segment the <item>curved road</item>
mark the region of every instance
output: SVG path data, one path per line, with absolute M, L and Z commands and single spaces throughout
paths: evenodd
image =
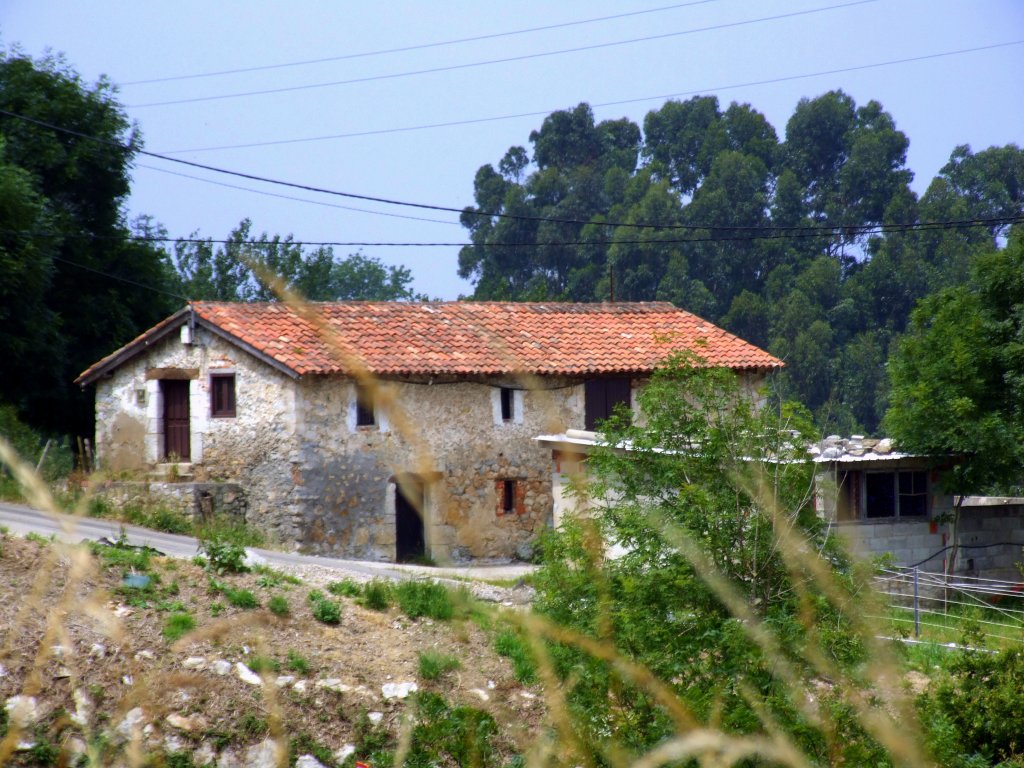
M 55 535 L 61 541 L 73 543 L 105 537 L 114 541 L 119 537 L 123 528 L 130 544 L 151 546 L 169 556 L 190 559 L 198 553 L 198 541 L 192 537 L 156 531 L 107 519 L 48 513 L 20 504 L 0 501 L 0 525 L 21 536 L 31 533 L 47 536 Z M 457 577 L 473 579 L 503 579 L 518 578 L 532 571 L 534 566 L 524 564 L 459 566 L 442 568 L 388 563 L 381 563 L 316 556 L 250 547 L 248 551 L 263 559 L 270 566 L 317 566 L 339 570 L 339 577 L 345 573 L 396 579 L 407 579 L 425 576 L 440 577 Z

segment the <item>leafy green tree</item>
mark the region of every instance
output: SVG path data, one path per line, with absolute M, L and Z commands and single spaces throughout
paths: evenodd
M 806 414 L 790 407 L 757 407 L 741 391 L 732 372 L 699 368 L 683 357 L 659 370 L 639 396 L 641 416 L 631 420 L 622 412 L 603 425 L 608 445 L 588 457 L 588 478 L 576 491 L 592 512 L 568 520 L 545 541 L 543 565 L 534 578 L 538 593 L 535 610 L 560 628 L 601 645 L 596 655 L 580 642 L 564 641 L 550 648 L 555 671 L 561 678 L 583 751 L 592 755 L 643 752 L 669 737 L 679 728 L 662 699 L 607 660 L 617 654 L 649 671 L 685 705 L 695 722 L 735 734 L 777 733 L 793 740 L 816 764 L 845 759 L 851 764 L 887 764 L 878 746 L 851 722 L 848 707 L 826 695 L 816 712 L 823 719 L 814 725 L 800 709 L 817 664 L 836 682 L 865 658 L 865 649 L 844 610 L 824 597 L 821 581 L 810 575 L 812 560 L 828 573 L 844 561 L 832 548 L 808 503 L 811 470 L 802 449 L 811 432 Z M 852 584 L 839 575 L 833 584 Z
M 373 300 L 426 300 L 425 296 L 415 293 L 411 287 L 412 277 L 410 270 L 403 266 L 385 265 L 377 259 L 357 253 L 342 259 L 336 258 L 331 247 L 320 247 L 308 252 L 290 236 L 283 238 L 262 233 L 257 239 L 252 236 L 252 222 L 246 218 L 230 234 L 225 243 L 219 244 L 193 236 L 176 242 L 171 262 L 175 271 L 179 292 L 193 300 L 236 301 L 274 301 L 277 295 L 268 281 L 273 275 L 307 299 L 314 301 Z
M 168 272 L 160 251 L 146 244 L 129 241 L 130 230 L 123 217 L 129 186 L 129 166 L 140 141 L 106 79 L 89 86 L 60 58 L 32 59 L 14 51 L 0 55 L 0 108 L 31 120 L 0 115 L 0 139 L 4 144 L 0 163 L 0 226 L 4 231 L 0 261 L 0 291 L 8 295 L 4 310 L 27 313 L 0 329 L 0 349 L 11 352 L 18 367 L 5 365 L 0 397 L 11 401 L 30 424 L 43 429 L 87 436 L 92 433 L 92 398 L 70 384 L 81 370 L 165 315 L 174 301 L 164 293 Z
M 1024 462 L 1024 246 L 1024 230 L 1012 229 L 1006 248 L 991 251 L 976 259 L 971 282 L 965 285 L 948 288 L 924 299 L 913 313 L 909 330 L 888 362 L 891 392 L 884 425 L 904 450 L 961 458 L 949 475 L 950 489 L 959 494 L 1021 487 Z

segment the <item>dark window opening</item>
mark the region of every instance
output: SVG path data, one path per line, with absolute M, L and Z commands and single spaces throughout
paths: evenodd
M 235 379 L 235 374 L 211 374 L 211 416 L 217 418 L 236 417 Z
M 870 472 L 865 474 L 865 489 L 864 510 L 866 518 L 926 517 L 928 513 L 927 473 L 923 471 L 903 471 L 899 472 Z
M 506 422 L 511 421 L 513 417 L 514 389 L 503 387 L 500 390 L 500 397 L 501 419 Z
M 503 490 L 501 504 L 502 512 L 506 514 L 512 513 L 515 508 L 515 496 L 516 484 L 514 480 L 502 480 Z
M 356 426 L 371 426 L 375 425 L 374 401 L 371 390 L 363 385 L 357 384 L 355 388 L 356 398 Z
M 425 498 L 423 485 L 417 479 L 406 477 L 396 483 L 396 514 L 395 518 L 396 528 L 396 562 L 415 561 L 424 557 L 426 553 L 423 516 Z
M 616 405 L 622 404 L 628 409 L 631 403 L 630 392 L 630 380 L 626 378 L 609 378 L 605 379 L 593 379 L 585 382 L 585 430 L 596 430 L 600 423 L 610 417 L 613 413 Z

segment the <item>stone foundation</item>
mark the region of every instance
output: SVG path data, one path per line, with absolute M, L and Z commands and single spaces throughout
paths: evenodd
M 166 506 L 190 519 L 209 519 L 215 515 L 245 521 L 248 505 L 246 494 L 241 485 L 234 483 L 206 482 L 152 482 L 121 481 L 106 483 L 96 490 L 96 496 L 105 499 L 116 509 L 123 509 L 132 506 Z

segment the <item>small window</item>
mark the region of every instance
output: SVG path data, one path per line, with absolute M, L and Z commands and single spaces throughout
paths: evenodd
M 522 481 L 514 479 L 500 479 L 495 481 L 495 487 L 497 498 L 497 515 L 525 514 L 525 486 Z
M 622 404 L 629 409 L 631 405 L 631 384 L 629 378 L 608 378 L 604 379 L 594 379 L 586 381 L 584 394 L 585 404 L 585 429 L 593 431 L 597 429 L 601 423 L 612 415 L 616 406 Z
M 358 384 L 355 385 L 356 407 L 356 426 L 372 426 L 376 425 L 374 403 L 372 390 L 368 387 Z
M 503 387 L 500 390 L 500 412 L 502 421 L 508 422 L 513 420 L 514 389 Z
M 236 416 L 235 374 L 211 374 L 211 416 L 215 418 L 227 418 Z
M 928 515 L 927 473 L 923 471 L 900 471 L 896 472 L 867 472 L 864 477 L 864 516 L 869 519 L 878 518 L 922 518 Z
M 927 479 L 925 471 L 899 472 L 899 513 L 901 517 L 921 517 L 927 515 Z
M 516 484 L 514 480 L 503 480 L 502 511 L 506 514 L 512 513 L 515 508 L 515 496 Z

